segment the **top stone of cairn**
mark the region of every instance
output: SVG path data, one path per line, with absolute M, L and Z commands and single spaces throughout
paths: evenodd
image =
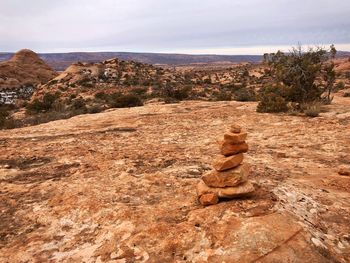
M 232 126 L 231 124 L 230 131 L 230 132 L 235 133 L 241 133 L 242 129 L 239 125 L 233 124 Z

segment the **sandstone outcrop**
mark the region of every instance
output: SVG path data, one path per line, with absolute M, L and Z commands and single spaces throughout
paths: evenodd
M 0 89 L 5 89 L 18 88 L 24 86 L 35 86 L 39 84 L 43 84 L 47 82 L 57 76 L 57 73 L 44 62 L 36 53 L 32 51 L 27 49 L 23 49 L 16 53 L 10 60 L 6 61 L 0 62 Z
M 224 140 L 219 142 L 221 154 L 223 155 L 216 158 L 213 164 L 214 170 L 207 173 L 202 176 L 202 180 L 197 184 L 197 194 L 202 205 L 212 205 L 218 203 L 220 198 L 234 198 L 246 195 L 255 191 L 254 186 L 248 181 L 249 171 L 249 164 L 241 164 L 244 158 L 243 153 L 248 152 L 248 146 L 245 140 L 247 137 L 247 133 L 242 131 L 241 127 L 237 125 L 232 125 L 229 131 L 224 134 Z

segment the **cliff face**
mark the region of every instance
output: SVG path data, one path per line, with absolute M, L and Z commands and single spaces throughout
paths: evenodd
M 24 86 L 35 86 L 39 84 L 43 84 L 47 82 L 51 79 L 57 76 L 57 73 L 51 68 L 41 59 L 40 59 L 36 53 L 30 50 L 25 49 L 18 52 L 10 59 L 6 61 L 0 62 L 0 89 L 11 89 L 18 88 Z

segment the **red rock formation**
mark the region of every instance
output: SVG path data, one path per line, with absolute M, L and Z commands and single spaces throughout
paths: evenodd
M 27 49 L 23 49 L 18 52 L 8 61 L 0 62 L 0 89 L 11 88 L 17 88 L 23 86 L 35 86 L 38 84 L 43 84 L 47 82 L 56 76 L 58 74 L 44 62 L 36 53 L 32 51 Z

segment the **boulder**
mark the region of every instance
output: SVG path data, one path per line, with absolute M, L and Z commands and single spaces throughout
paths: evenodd
M 219 141 L 221 154 L 225 156 L 229 156 L 240 153 L 244 153 L 248 151 L 249 148 L 247 143 L 243 142 L 244 143 L 234 144 L 233 144 L 227 141 L 221 141 L 220 143 Z
M 219 172 L 215 170 L 209 172 L 203 175 L 202 178 L 206 185 L 212 187 L 231 187 L 236 186 L 243 183 L 247 181 L 249 173 L 249 165 L 247 164 L 243 164 L 236 167 L 236 168 L 225 171 Z
M 223 171 L 231 169 L 237 167 L 243 160 L 243 154 L 241 153 L 227 157 L 221 156 L 217 157 L 213 164 L 213 167 L 218 171 Z
M 200 197 L 205 194 L 209 194 L 210 193 L 215 194 L 220 198 L 234 198 L 244 196 L 252 193 L 255 189 L 251 182 L 248 181 L 234 187 L 227 187 L 223 188 L 211 187 L 207 186 L 202 180 L 198 183 L 197 188 L 197 195 Z
M 234 133 L 231 132 L 224 134 L 224 140 L 232 144 L 237 144 L 242 143 L 246 140 L 247 136 L 247 133 Z

